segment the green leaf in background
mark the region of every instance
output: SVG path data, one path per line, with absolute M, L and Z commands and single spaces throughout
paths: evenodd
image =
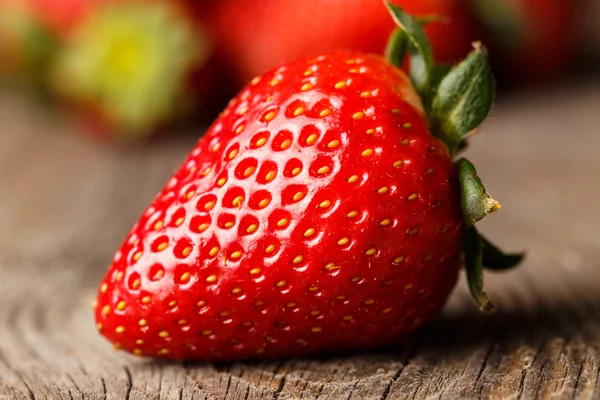
M 408 45 L 408 37 L 406 33 L 400 28 L 396 28 L 392 33 L 388 41 L 385 51 L 385 56 L 389 63 L 394 66 L 400 68 L 404 60 L 406 53 Z
M 500 204 L 487 193 L 484 186 L 481 181 L 473 164 L 465 158 L 461 158 L 456 163 L 458 169 L 461 188 L 461 204 L 464 220 L 467 227 L 473 226 L 475 223 L 491 213 L 501 208 Z
M 440 82 L 433 100 L 431 121 L 434 134 L 446 143 L 452 156 L 456 153 L 459 143 L 484 121 L 491 109 L 494 95 L 494 82 L 485 49 L 479 44 L 475 44 L 474 49 L 465 60 L 450 70 L 446 76 Z
M 483 253 L 483 242 L 477 230 L 474 226 L 470 226 L 465 229 L 463 241 L 463 247 L 465 266 L 467 275 L 468 285 L 472 296 L 477 303 L 480 309 L 485 312 L 492 311 L 494 307 L 492 303 L 483 289 L 483 267 L 482 263 Z

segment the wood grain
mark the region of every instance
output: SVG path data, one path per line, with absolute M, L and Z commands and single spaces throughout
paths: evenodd
M 273 362 L 234 363 L 217 365 L 155 362 L 118 353 L 95 332 L 90 306 L 97 284 L 125 233 L 193 144 L 201 131 L 140 147 L 118 148 L 97 144 L 78 135 L 73 127 L 39 110 L 15 94 L 0 93 L 0 399 L 435 399 L 478 398 L 505 399 L 600 399 L 600 214 L 596 203 L 600 197 L 598 148 L 600 144 L 600 84 L 589 85 L 531 95 L 505 96 L 468 153 L 476 164 L 494 196 L 504 204 L 503 211 L 482 224 L 484 232 L 508 249 L 529 251 L 527 261 L 519 271 L 486 275 L 488 290 L 500 311 L 488 316 L 477 312 L 461 283 L 441 317 L 412 339 L 394 347 L 368 353 Z

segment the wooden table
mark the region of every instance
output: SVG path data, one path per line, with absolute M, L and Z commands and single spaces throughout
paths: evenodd
M 146 147 L 120 148 L 98 145 L 79 136 L 74 128 L 12 94 L 0 93 L 0 399 L 61 399 L 95 398 L 124 399 L 258 399 L 280 399 L 527 398 L 600 398 L 600 210 L 600 83 L 586 83 L 536 94 L 506 95 L 468 152 L 493 194 L 505 207 L 483 224 L 483 230 L 508 250 L 528 249 L 527 262 L 517 271 L 486 276 L 488 290 L 500 311 L 488 316 L 477 311 L 461 283 L 442 316 L 413 339 L 395 347 L 363 354 L 272 362 L 233 363 L 216 365 L 155 362 L 118 353 L 96 333 L 90 308 L 98 282 L 127 230 L 193 144 L 199 134 L 175 137 Z

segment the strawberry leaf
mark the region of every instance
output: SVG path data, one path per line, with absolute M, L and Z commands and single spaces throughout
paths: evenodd
M 410 50 L 411 54 L 410 61 L 410 74 L 417 91 L 421 94 L 428 92 L 430 73 L 434 63 L 432 50 L 428 39 L 424 31 L 420 22 L 409 15 L 400 7 L 387 1 L 385 3 L 390 13 L 398 28 L 405 32 L 410 43 Z
M 492 311 L 494 307 L 488 296 L 483 289 L 483 266 L 482 262 L 483 256 L 483 242 L 477 230 L 473 225 L 465 229 L 463 241 L 463 247 L 465 266 L 467 275 L 468 285 L 472 296 L 477 303 L 480 309 L 485 312 Z
M 484 237 L 480 236 L 483 244 L 483 254 L 482 263 L 485 269 L 500 270 L 509 269 L 520 263 L 524 257 L 524 253 L 506 254 L 503 252 Z
M 432 103 L 431 123 L 434 134 L 446 143 L 452 155 L 456 153 L 459 143 L 481 124 L 489 113 L 493 102 L 494 92 L 494 81 L 488 61 L 486 51 L 480 44 L 476 43 L 473 50 L 467 58 L 451 70 L 441 81 L 438 87 Z
M 406 33 L 401 29 L 397 27 L 392 33 L 388 41 L 385 52 L 385 56 L 389 63 L 397 67 L 401 67 L 405 57 L 408 45 L 408 38 Z
M 467 227 L 473 226 L 475 223 L 491 213 L 500 209 L 501 205 L 487 193 L 485 188 L 481 181 L 473 164 L 465 158 L 461 158 L 456 163 L 458 169 L 461 188 L 461 204 L 464 220 Z

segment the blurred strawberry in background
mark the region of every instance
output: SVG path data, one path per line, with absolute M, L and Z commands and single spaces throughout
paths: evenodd
M 46 73 L 57 48 L 57 44 L 54 37 L 40 22 L 29 0 L 0 0 L 0 78 L 23 81 L 40 88 L 44 87 L 46 82 Z
M 576 43 L 580 16 L 580 1 L 573 0 L 468 0 L 474 13 L 484 26 L 486 33 L 486 44 L 491 47 L 492 57 L 496 64 L 497 69 L 507 81 L 521 83 L 544 80 L 566 71 L 577 55 Z
M 239 82 L 243 83 L 285 61 L 340 50 L 353 50 L 381 54 L 394 27 L 382 0 L 317 0 L 309 1 L 287 0 L 220 0 L 214 21 L 218 36 L 219 50 L 232 66 Z M 437 62 L 454 62 L 470 52 L 472 41 L 479 39 L 478 29 L 465 8 L 465 0 L 394 0 L 395 4 L 402 6 L 410 14 L 421 16 L 435 15 L 441 20 L 428 23 L 425 29 L 432 43 Z
M 73 30 L 56 62 L 53 72 L 53 84 L 56 91 L 78 115 L 98 134 L 120 139 L 131 139 L 146 136 L 190 112 L 202 96 L 197 89 L 207 89 L 197 80 L 190 77 L 204 67 L 210 57 L 212 46 L 211 39 L 200 21 L 185 8 L 175 1 L 150 1 L 106 2 L 95 7 Z

